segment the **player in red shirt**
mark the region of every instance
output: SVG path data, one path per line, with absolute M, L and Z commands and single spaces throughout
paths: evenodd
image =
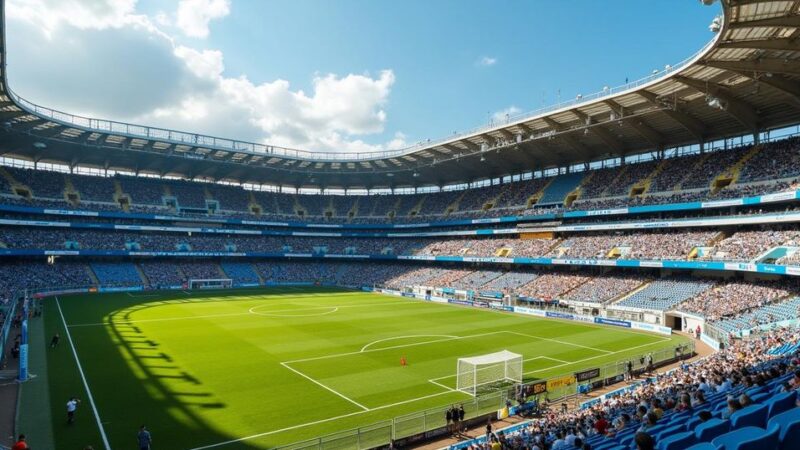
M 400 361 L 400 365 L 403 366 L 407 366 L 407 361 L 405 356 L 401 356 Z

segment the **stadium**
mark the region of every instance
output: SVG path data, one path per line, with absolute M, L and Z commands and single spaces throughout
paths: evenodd
M 358 152 L 313 151 L 82 116 L 36 104 L 13 91 L 7 73 L 7 0 L 0 0 L 0 283 L 2 449 L 358 449 L 387 448 L 466 449 L 729 450 L 800 449 L 800 0 L 700 0 L 695 8 L 716 10 L 708 43 L 687 58 L 640 79 L 447 136 L 398 149 Z

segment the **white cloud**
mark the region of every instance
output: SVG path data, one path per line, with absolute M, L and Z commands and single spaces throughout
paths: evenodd
M 123 8 L 118 0 L 83 2 L 84 17 L 73 17 L 67 9 L 40 10 L 74 0 L 9 0 L 8 32 L 11 85 L 22 96 L 38 103 L 78 114 L 296 148 L 325 151 L 371 151 L 406 147 L 406 136 L 397 132 L 384 143 L 368 143 L 365 138 L 383 133 L 387 124 L 386 108 L 395 80 L 394 71 L 386 70 L 373 74 L 314 74 L 308 93 L 295 88 L 283 78 L 254 84 L 246 75 L 235 77 L 226 76 L 223 52 L 213 49 L 200 49 L 178 44 L 158 26 L 168 18 L 151 18 L 136 14 L 134 0 Z
M 483 56 L 477 61 L 477 65 L 486 67 L 495 65 L 498 62 L 497 58 L 487 56 Z
M 230 13 L 230 4 L 229 0 L 181 0 L 177 8 L 175 25 L 187 36 L 197 38 L 206 38 L 209 33 L 209 24 L 211 20 L 222 18 L 226 16 Z
M 494 123 L 502 123 L 506 122 L 508 118 L 512 118 L 516 115 L 521 113 L 523 111 L 517 107 L 512 105 L 502 110 L 497 111 L 492 114 L 492 119 Z

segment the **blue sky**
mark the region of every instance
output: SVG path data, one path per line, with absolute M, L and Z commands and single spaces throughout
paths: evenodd
M 713 37 L 707 27 L 720 7 L 707 7 L 694 0 L 455 1 L 313 0 L 276 1 L 234 0 L 9 0 L 8 25 L 9 74 L 14 91 L 36 102 L 75 113 L 314 150 L 351 151 L 393 148 L 485 124 L 489 115 L 531 110 L 580 93 L 587 94 L 638 78 L 688 57 Z

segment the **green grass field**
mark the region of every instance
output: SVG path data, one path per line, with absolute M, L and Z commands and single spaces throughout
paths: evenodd
M 43 322 L 32 324 L 32 361 L 39 355 L 38 376 L 23 387 L 21 423 L 51 434 L 57 449 L 104 448 L 101 433 L 70 344 L 69 335 L 109 444 L 114 449 L 134 448 L 137 428 L 143 422 L 152 431 L 156 448 L 262 449 L 368 424 L 420 410 L 469 400 L 471 396 L 454 390 L 457 358 L 507 350 L 523 354 L 525 379 L 537 379 L 624 360 L 628 357 L 675 346 L 679 339 L 593 325 L 543 319 L 360 292 L 313 288 L 278 288 L 241 291 L 145 293 L 72 296 L 46 300 Z M 66 425 L 64 402 L 74 394 L 82 399 L 75 424 Z M 58 348 L 48 350 L 46 342 L 56 331 L 63 337 Z M 400 366 L 401 355 L 408 359 L 408 367 Z M 44 447 L 31 438 L 32 448 Z

